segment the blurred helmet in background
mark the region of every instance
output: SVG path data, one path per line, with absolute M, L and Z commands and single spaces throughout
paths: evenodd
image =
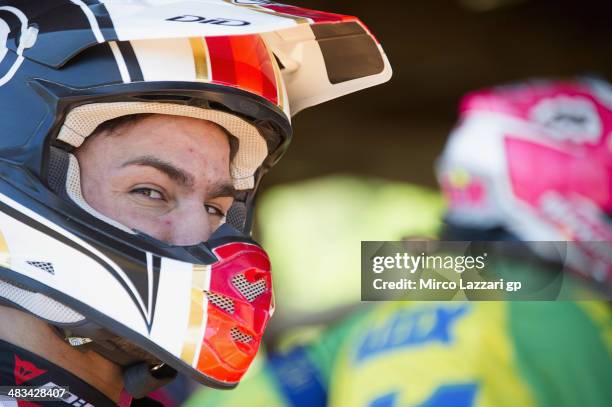
M 449 203 L 447 222 L 454 228 L 495 231 L 496 238 L 529 241 L 575 241 L 576 252 L 568 258 L 569 265 L 584 277 L 608 287 L 612 286 L 612 255 L 605 250 L 607 242 L 612 241 L 612 225 L 609 217 L 612 211 L 612 85 L 597 79 L 532 81 L 475 92 L 465 96 L 460 107 L 460 120 L 450 137 L 438 164 L 438 178 Z

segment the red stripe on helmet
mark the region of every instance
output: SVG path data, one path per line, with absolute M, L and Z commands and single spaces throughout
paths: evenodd
M 261 96 L 278 106 L 278 95 L 273 63 L 267 48 L 264 42 L 259 35 L 245 35 L 229 37 L 216 37 L 206 38 L 210 55 L 213 82 L 231 86 L 246 90 Z
M 274 65 L 276 62 L 271 59 L 271 54 L 260 36 L 256 36 L 256 43 L 254 47 L 257 57 L 260 62 L 263 83 L 262 96 L 271 101 L 276 105 L 279 105 L 278 92 L 278 88 L 281 85 L 276 83 L 276 76 L 274 70 Z
M 336 22 L 345 21 L 346 19 L 351 17 L 334 13 L 330 13 L 314 10 L 287 5 L 273 4 L 271 5 L 262 5 L 262 7 L 281 13 L 288 14 L 294 16 L 312 19 L 315 23 L 326 22 Z
M 212 75 L 212 82 L 232 86 L 236 87 L 236 69 L 234 56 L 231 45 L 231 37 L 219 36 L 221 37 L 207 37 L 206 41 L 209 53 Z

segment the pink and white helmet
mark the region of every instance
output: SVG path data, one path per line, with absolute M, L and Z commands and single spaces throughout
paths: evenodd
M 449 203 L 448 222 L 456 226 L 481 229 L 502 228 L 522 241 L 576 241 L 570 267 L 608 288 L 612 287 L 612 253 L 606 250 L 612 237 L 612 85 L 597 79 L 534 81 L 475 92 L 467 95 L 460 104 L 460 120 L 450 137 L 438 164 L 438 178 Z

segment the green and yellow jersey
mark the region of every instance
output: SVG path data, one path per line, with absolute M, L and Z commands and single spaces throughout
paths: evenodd
M 187 407 L 201 406 L 233 407 L 246 406 L 278 407 L 307 406 L 353 407 L 431 407 L 452 406 L 461 407 L 510 406 L 609 406 L 612 398 L 612 320 L 608 304 L 592 302 L 492 302 L 402 303 L 384 303 L 360 313 L 327 332 L 312 346 L 293 348 L 282 354 L 270 355 L 263 368 L 247 379 L 235 390 L 229 392 L 206 390 L 192 399 Z

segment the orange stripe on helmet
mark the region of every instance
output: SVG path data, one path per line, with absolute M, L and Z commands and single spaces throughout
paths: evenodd
M 192 280 L 191 301 L 189 318 L 187 330 L 181 353 L 181 359 L 193 366 L 196 364 L 204 334 L 204 325 L 206 322 L 205 303 L 206 304 L 204 291 L 207 289 L 207 273 L 211 273 L 208 267 L 204 265 L 193 265 Z
M 208 55 L 204 38 L 200 37 L 193 37 L 189 39 L 189 40 L 193 55 L 196 74 L 196 79 L 208 81 L 209 80 L 208 63 Z

